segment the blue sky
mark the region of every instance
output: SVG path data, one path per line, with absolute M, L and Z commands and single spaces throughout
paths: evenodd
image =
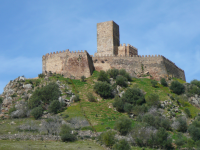
M 164 56 L 172 61 L 179 67 L 185 70 L 186 80 L 189 82 L 194 79 L 200 80 L 200 22 L 199 18 L 200 14 L 200 0 L 194 0 L 190 1 L 186 0 L 176 0 L 172 1 L 166 0 L 144 0 L 140 1 L 136 0 L 94 0 L 87 0 L 16 0 L 1 0 L 0 3 L 0 87 L 0 94 L 5 86 L 8 82 L 22 75 L 28 78 L 32 78 L 38 76 L 42 71 L 42 55 L 52 52 L 64 50 L 68 49 L 72 51 L 77 50 L 86 50 L 93 55 L 97 50 L 96 23 L 113 20 L 120 26 L 120 43 L 128 43 L 138 48 L 139 55 L 152 55 L 159 54 Z

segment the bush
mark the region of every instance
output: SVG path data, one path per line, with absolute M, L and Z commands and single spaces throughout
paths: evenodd
M 112 92 L 111 94 L 112 90 L 111 85 L 106 82 L 96 82 L 94 86 L 94 88 L 95 92 L 99 94 L 100 96 L 104 98 L 108 98 L 112 97 Z
M 167 87 L 168 85 L 165 79 L 166 78 L 161 78 L 160 82 L 163 86 Z
M 2 96 L 1 98 L 0 96 L 0 106 L 2 104 L 3 100 Z
M 67 125 L 65 124 L 61 126 L 60 137 L 61 135 L 61 140 L 64 142 L 68 141 L 72 142 L 76 140 L 76 136 L 73 134 L 72 133 L 72 129 Z
M 131 129 L 132 122 L 129 118 L 125 116 L 122 116 L 116 120 L 115 125 L 115 129 L 120 132 L 121 135 L 126 135 Z
M 107 73 L 110 77 L 111 78 L 116 79 L 116 78 L 119 74 L 119 70 L 114 68 L 115 69 L 109 69 L 107 72 Z
M 48 108 L 48 111 L 52 113 L 56 114 L 60 111 L 61 107 L 61 103 L 57 100 L 55 100 L 51 102 Z
M 81 81 L 83 82 L 87 81 L 85 79 L 87 78 L 85 76 L 81 76 Z
M 114 132 L 110 130 L 111 131 L 104 132 L 98 137 L 100 138 L 98 138 L 101 143 L 111 148 L 115 143 L 115 137 L 114 139 L 115 133 L 116 132 Z
M 17 94 L 15 93 L 11 95 L 12 99 L 14 97 L 17 97 Z
M 190 119 L 191 115 L 190 110 L 187 108 L 185 108 L 184 111 L 186 113 L 187 117 L 189 117 Z
M 49 103 L 54 100 L 58 99 L 61 94 L 60 89 L 59 91 L 59 86 L 54 82 L 52 82 L 47 85 L 41 88 L 36 89 L 33 93 L 29 101 L 29 108 L 31 108 L 38 107 L 42 102 L 45 103 Z
M 147 98 L 147 100 L 146 100 L 148 105 L 151 106 L 160 107 L 160 103 L 159 96 L 158 95 L 153 93 L 154 94 L 150 94 Z
M 37 119 L 41 117 L 43 113 L 43 110 L 41 106 L 37 107 L 36 106 L 33 110 L 32 108 L 31 115 L 36 119 Z
M 14 105 L 13 107 L 9 109 L 8 113 L 10 116 L 12 112 L 16 111 L 16 109 Z
M 128 88 L 123 95 L 122 98 L 123 101 L 134 105 L 143 105 L 141 104 L 145 103 L 145 99 L 143 94 L 140 89 L 136 88 Z
M 195 85 L 191 84 L 187 89 L 187 91 L 188 93 L 186 94 L 191 94 L 188 96 L 194 96 L 195 94 L 200 95 L 200 88 Z
M 159 83 L 155 80 L 151 80 L 152 87 L 157 87 L 157 83 Z
M 121 140 L 113 146 L 113 150 L 131 150 L 131 147 L 128 142 L 124 139 Z
M 97 79 L 98 81 L 107 82 L 109 83 L 109 80 L 108 75 L 105 71 L 101 70 Z
M 160 145 L 160 147 L 164 147 L 166 149 L 173 149 L 172 144 L 172 139 L 170 138 L 169 137 L 168 131 L 167 133 L 166 130 L 163 128 L 159 128 L 159 129 L 156 134 L 156 141 L 157 145 Z
M 119 75 L 123 76 L 124 77 L 129 81 L 133 80 L 132 79 L 129 73 L 125 71 L 127 70 L 123 69 L 120 69 L 119 71 Z
M 79 95 L 77 94 L 76 94 L 73 100 L 75 101 L 73 102 L 77 102 L 80 101 Z
M 39 79 L 40 78 L 44 78 L 46 76 L 43 74 L 38 74 Z
M 116 84 L 122 86 L 123 87 L 127 87 L 128 83 L 127 85 L 127 79 L 124 77 L 120 75 L 116 77 Z
M 183 139 L 183 135 L 181 133 L 177 133 L 177 138 L 175 142 L 175 144 L 176 144 L 178 149 L 181 149 L 179 148 L 185 144 L 185 140 Z
M 118 110 L 117 111 L 121 112 L 124 111 L 124 103 L 121 98 L 119 98 L 118 94 L 116 97 L 115 95 L 113 106 L 114 107 Z
M 140 106 L 133 106 L 132 109 L 133 114 L 137 115 L 146 113 L 148 110 L 147 106 L 143 105 L 138 105 Z
M 186 119 L 182 117 L 178 117 L 180 118 L 177 118 L 178 125 L 177 126 L 177 131 L 182 132 L 186 132 L 187 130 L 187 126 L 188 128 L 187 124 Z
M 124 106 L 124 111 L 128 113 L 130 113 L 132 111 L 133 107 L 133 105 L 129 103 L 125 103 Z
M 92 93 L 90 91 L 87 95 L 88 100 L 91 102 L 96 102 L 96 100 Z
M 200 88 L 200 81 L 199 81 L 195 79 L 196 80 L 192 80 L 191 83 L 191 84 L 195 85 Z
M 185 92 L 185 88 L 183 84 L 182 84 L 177 81 L 172 81 L 171 86 L 170 84 L 170 89 L 171 89 L 173 93 L 175 93 L 179 95 Z

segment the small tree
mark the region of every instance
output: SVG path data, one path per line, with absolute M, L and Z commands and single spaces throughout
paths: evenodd
M 116 78 L 119 74 L 119 70 L 114 68 L 113 69 L 109 69 L 107 72 L 107 73 L 110 77 L 111 78 L 116 79 Z
M 115 129 L 121 133 L 122 135 L 126 135 L 131 129 L 132 122 L 129 118 L 125 116 L 121 116 L 120 119 L 119 117 L 117 121 L 116 119 L 115 125 Z
M 131 147 L 128 142 L 124 139 L 121 140 L 113 146 L 113 150 L 131 150 Z
M 0 96 L 0 106 L 2 104 L 3 100 L 2 96 L 1 98 Z
M 151 80 L 152 87 L 157 87 L 157 83 L 159 83 L 155 80 Z
M 73 100 L 75 101 L 73 102 L 77 102 L 80 101 L 79 95 L 77 94 L 76 94 Z
M 76 140 L 76 136 L 73 134 L 72 133 L 72 129 L 67 125 L 65 124 L 61 126 L 61 132 L 60 133 L 61 139 L 63 142 L 70 141 L 71 141 L 71 142 Z
M 158 95 L 153 93 L 154 94 L 150 94 L 147 98 L 146 100 L 148 105 L 151 106 L 160 107 L 160 103 L 159 96 Z
M 95 92 L 99 94 L 100 96 L 104 98 L 108 98 L 112 97 L 112 92 L 111 94 L 112 90 L 112 89 L 111 85 L 106 82 L 96 82 L 94 86 L 94 88 Z
M 166 78 L 161 78 L 161 80 L 160 81 L 163 86 L 167 87 L 168 85 L 165 79 Z
M 81 81 L 83 82 L 87 81 L 85 79 L 87 78 L 85 76 L 81 76 Z
M 116 97 L 115 95 L 113 106 L 114 107 L 118 110 L 117 111 L 121 112 L 124 111 L 124 103 L 121 98 L 119 98 L 118 94 Z
M 127 79 L 124 77 L 120 75 L 116 77 L 116 84 L 122 86 L 123 87 L 127 87 Z
M 97 79 L 98 81 L 107 82 L 109 83 L 110 82 L 108 76 L 108 75 L 105 71 L 101 70 Z
M 177 139 L 176 139 L 175 143 L 177 146 L 179 150 L 181 146 L 185 144 L 185 140 L 183 139 L 183 135 L 180 133 L 177 134 Z
M 190 110 L 187 108 L 184 109 L 184 110 L 188 118 L 189 117 L 190 119 L 191 115 Z
M 99 137 L 99 141 L 103 144 L 104 144 L 109 147 L 111 148 L 114 144 L 115 142 L 115 132 L 114 132 L 110 130 L 106 132 L 103 132 Z
M 88 100 L 91 102 L 96 102 L 96 100 L 92 93 L 90 91 L 87 95 Z
M 186 120 L 184 117 L 179 117 L 177 120 L 178 124 L 177 129 L 177 131 L 182 132 L 186 132 L 187 130 L 187 126 L 188 128 Z
M 173 81 L 170 86 L 170 90 L 171 89 L 173 93 L 175 93 L 179 95 L 185 92 L 185 88 L 184 85 L 177 81 Z
M 48 108 L 48 111 L 52 113 L 57 114 L 61 108 L 61 103 L 57 100 L 55 100 L 51 102 Z
M 31 111 L 31 115 L 36 119 L 40 118 L 42 116 L 43 112 L 43 110 L 41 106 L 37 107 L 36 107 Z
M 198 86 L 200 89 L 200 81 L 199 81 L 195 79 L 196 80 L 192 80 L 191 83 L 192 84 Z

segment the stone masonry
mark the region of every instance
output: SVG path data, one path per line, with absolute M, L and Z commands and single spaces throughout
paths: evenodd
M 161 77 L 167 78 L 168 77 L 173 77 L 180 78 L 185 81 L 185 75 L 184 70 L 179 68 L 172 62 L 163 56 L 158 55 L 152 56 L 148 55 L 142 56 L 138 55 L 138 49 L 133 46 L 129 44 L 120 44 L 119 30 L 119 26 L 113 21 L 106 21 L 108 22 L 97 23 L 97 53 L 93 56 L 88 54 L 87 51 L 70 52 L 69 50 L 51 53 L 43 56 L 43 73 L 51 71 L 53 73 L 57 73 L 62 74 L 66 77 L 71 77 L 79 79 L 83 75 L 87 77 L 91 76 L 92 72 L 95 70 L 99 71 L 102 70 L 106 70 L 114 68 L 119 69 L 124 69 L 128 72 L 133 76 L 146 72 L 149 72 L 153 79 L 160 80 Z

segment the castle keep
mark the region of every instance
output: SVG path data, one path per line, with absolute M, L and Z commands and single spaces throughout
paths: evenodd
M 58 52 L 48 53 L 42 57 L 43 68 L 42 69 L 43 73 L 49 72 L 62 74 L 66 77 L 71 78 L 71 77 L 79 79 L 82 76 L 90 77 L 94 70 L 100 71 L 101 70 L 106 70 L 114 68 L 119 69 L 124 69 L 128 72 L 133 76 L 147 72 L 151 75 L 153 79 L 160 80 L 161 77 L 167 78 L 168 77 L 173 77 L 180 78 L 185 81 L 185 75 L 184 70 L 177 67 L 174 63 L 163 56 L 157 55 L 152 56 L 148 55 L 138 55 L 138 49 L 133 46 L 129 44 L 120 44 L 120 40 L 119 27 L 114 21 L 106 21 L 108 22 L 97 23 L 97 53 L 94 54 L 94 56 L 88 54 L 86 50 L 84 51 L 77 51 L 71 52 L 68 50 Z

